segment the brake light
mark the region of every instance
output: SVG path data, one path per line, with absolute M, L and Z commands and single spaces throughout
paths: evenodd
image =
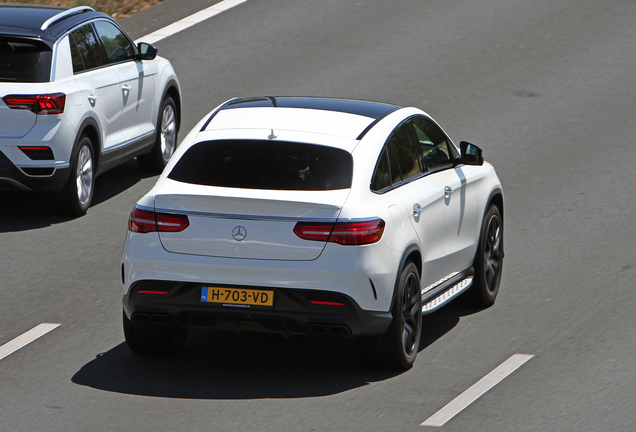
M 299 237 L 306 240 L 334 242 L 343 245 L 362 245 L 375 243 L 381 239 L 385 226 L 385 222 L 379 218 L 369 221 L 355 222 L 320 223 L 298 222 L 294 228 L 294 233 Z
M 3 100 L 8 107 L 12 109 L 22 109 L 29 110 L 39 115 L 58 114 L 62 114 L 64 111 L 66 95 L 62 93 L 53 93 L 55 94 L 31 95 L 10 95 L 3 97 Z
M 187 215 L 182 215 L 159 213 L 142 209 L 135 207 L 129 216 L 128 229 L 132 232 L 142 233 L 155 232 L 178 232 L 182 231 L 189 226 L 189 221 Z

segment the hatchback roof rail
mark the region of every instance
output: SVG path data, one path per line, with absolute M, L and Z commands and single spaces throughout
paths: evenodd
M 77 7 L 70 9 L 66 10 L 55 15 L 44 22 L 41 27 L 41 30 L 46 30 L 50 26 L 56 22 L 68 17 L 72 15 L 83 13 L 89 11 L 94 11 L 94 9 L 90 7 L 86 6 Z

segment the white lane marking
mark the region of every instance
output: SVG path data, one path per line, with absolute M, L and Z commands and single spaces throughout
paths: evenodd
M 500 382 L 533 357 L 535 355 L 521 354 L 515 354 L 453 400 L 436 413 L 420 425 L 425 426 L 440 427 Z
M 0 360 L 1 360 L 32 342 L 56 328 L 62 324 L 48 323 L 42 323 L 32 329 L 8 342 L 1 346 L 0 347 Z
M 136 40 L 135 43 L 144 42 L 152 44 L 197 24 L 203 21 L 228 10 L 249 0 L 223 0 L 223 1 L 191 15 L 156 31 L 149 34 Z

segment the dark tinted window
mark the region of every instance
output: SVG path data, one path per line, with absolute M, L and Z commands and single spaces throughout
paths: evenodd
M 424 156 L 424 163 L 426 170 L 438 170 L 452 166 L 452 160 L 454 157 L 451 147 L 446 136 L 434 123 L 423 117 L 415 117 L 412 122 L 415 132 Z
M 83 62 L 83 70 L 90 70 L 107 64 L 107 60 L 104 53 L 103 49 L 96 36 L 91 25 L 87 24 L 79 28 L 71 33 L 75 43 L 78 52 Z M 79 62 L 73 61 L 74 73 L 80 72 L 81 70 L 76 70 L 74 66 L 79 66 Z
M 109 63 L 116 63 L 132 59 L 134 58 L 134 52 L 131 41 L 113 24 L 106 21 L 96 21 L 94 25 L 98 35 L 106 51 Z
M 379 159 L 372 178 L 371 185 L 371 191 L 380 191 L 391 186 L 391 180 L 389 169 L 389 164 L 387 155 L 386 146 Z
M 390 155 L 389 160 L 396 158 L 403 179 L 408 180 L 419 175 L 423 172 L 421 165 L 421 152 L 417 150 L 414 144 L 409 123 L 404 123 L 394 131 L 388 141 L 388 146 L 393 148 L 393 154 Z M 396 183 L 397 177 L 394 172 L 394 163 L 391 163 L 391 171 L 394 185 Z
M 187 183 L 214 186 L 253 189 L 284 190 L 330 190 L 350 188 L 352 180 L 353 161 L 351 155 L 346 151 L 330 147 L 299 143 L 250 140 L 221 140 L 197 143 L 182 156 L 169 175 L 170 179 Z
M 49 81 L 50 77 L 52 57 L 52 50 L 46 45 L 41 43 L 25 40 L 0 38 L 0 82 L 45 82 Z

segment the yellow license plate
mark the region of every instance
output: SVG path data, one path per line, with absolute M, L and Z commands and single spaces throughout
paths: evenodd
M 274 292 L 269 290 L 260 290 L 240 288 L 202 287 L 201 298 L 201 302 L 216 303 L 233 306 L 243 305 L 248 306 L 267 306 L 272 307 L 274 299 Z

